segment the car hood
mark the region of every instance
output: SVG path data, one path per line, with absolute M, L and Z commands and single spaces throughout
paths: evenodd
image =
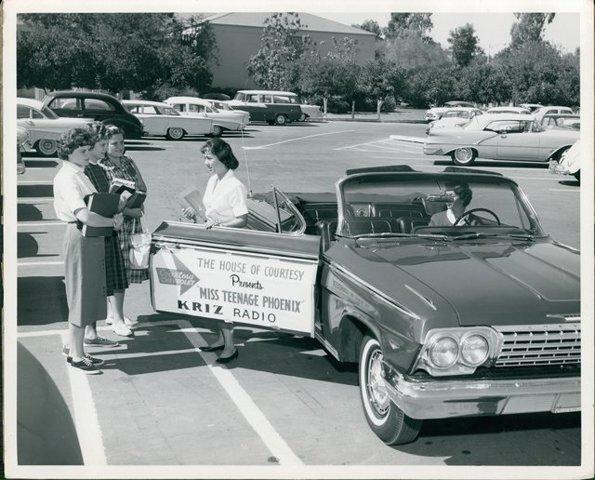
M 535 243 L 515 242 L 506 240 L 501 242 L 466 241 L 443 244 L 416 244 L 387 246 L 378 244 L 374 247 L 354 248 L 353 252 L 367 259 L 368 282 L 388 296 L 398 299 L 404 283 L 437 305 L 448 303 L 457 314 L 459 326 L 484 325 L 531 324 L 560 323 L 560 317 L 551 316 L 580 312 L 580 285 L 579 268 L 580 258 L 576 251 L 549 241 Z

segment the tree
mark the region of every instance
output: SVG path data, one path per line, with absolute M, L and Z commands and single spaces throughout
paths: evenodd
M 353 27 L 361 29 L 375 34 L 377 39 L 380 39 L 382 35 L 382 31 L 378 23 L 374 20 L 369 19 L 364 21 L 361 25 L 355 24 L 352 25 Z
M 334 96 L 343 96 L 350 100 L 353 106 L 354 99 L 358 92 L 360 68 L 356 62 L 357 44 L 355 40 L 345 37 L 339 40 L 332 38 L 333 46 L 323 57 L 316 49 L 303 56 L 301 62 L 299 86 L 300 90 L 306 94 L 322 96 L 324 113 L 327 113 L 328 100 Z
M 515 13 L 514 15 L 518 21 L 511 26 L 511 34 L 512 46 L 515 47 L 527 42 L 543 41 L 543 35 L 546 25 L 551 23 L 555 17 L 555 13 Z
M 153 92 L 165 84 L 202 90 L 209 87 L 212 79 L 209 64 L 213 62 L 212 35 L 208 37 L 209 26 L 204 24 L 201 32 L 189 33 L 186 37 L 195 40 L 190 42 L 183 40 L 183 32 L 188 29 L 188 24 L 178 21 L 173 14 L 34 14 L 22 15 L 23 22 L 17 33 L 17 82 L 19 87 L 29 87 L 34 86 L 51 89 L 82 87 L 105 90 L 115 93 L 124 90 L 131 90 Z
M 388 96 L 392 96 L 397 91 L 402 89 L 405 73 L 402 69 L 397 66 L 395 62 L 387 60 L 383 58 L 379 58 L 368 62 L 363 68 L 360 78 L 360 88 L 362 92 L 376 99 L 377 107 L 377 113 L 379 120 L 382 104 Z
M 482 53 L 482 49 L 478 46 L 479 40 L 475 33 L 474 27 L 468 23 L 463 26 L 459 27 L 452 31 L 450 31 L 450 35 L 447 40 L 450 45 L 453 61 L 460 67 L 466 67 L 476 55 Z
M 304 27 L 297 13 L 290 12 L 288 13 L 275 13 L 266 19 L 260 43 L 260 48 L 256 54 L 250 57 L 247 68 L 249 74 L 259 87 L 277 90 L 292 90 L 298 82 L 298 70 L 296 66 L 299 58 L 307 50 L 310 45 L 309 37 L 305 35 L 302 39 L 300 32 Z
M 393 60 L 397 66 L 407 70 L 423 66 L 434 65 L 438 66 L 448 64 L 449 60 L 447 54 L 438 43 L 431 40 L 429 41 L 421 37 L 419 33 L 415 31 L 406 31 L 398 37 L 387 39 L 384 43 L 380 53 L 388 60 Z
M 394 38 L 399 36 L 406 32 L 417 32 L 421 38 L 428 39 L 429 32 L 433 27 L 433 23 L 431 19 L 431 13 L 411 13 L 391 12 L 391 17 L 386 28 L 384 30 L 385 38 Z
M 488 104 L 494 102 L 499 103 L 507 101 L 511 98 L 512 85 L 510 80 L 500 66 L 489 63 L 474 60 L 466 67 L 459 69 L 454 86 L 454 92 L 456 97 L 484 104 Z

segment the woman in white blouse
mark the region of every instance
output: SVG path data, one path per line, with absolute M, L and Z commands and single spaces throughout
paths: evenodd
M 76 128 L 63 133 L 57 154 L 64 161 L 53 182 L 54 200 L 54 208 L 58 219 L 67 223 L 64 241 L 65 285 L 68 308 L 69 336 L 67 361 L 74 368 L 87 374 L 102 373 L 98 368 L 104 361 L 85 354 L 83 345 L 85 326 L 105 318 L 107 313 L 106 302 L 105 244 L 104 237 L 84 237 L 79 227 L 83 225 L 120 228 L 122 221 L 121 216 L 114 218 L 107 218 L 89 211 L 84 198 L 96 192 L 95 188 L 84 172 L 84 167 L 89 163 L 89 153 L 94 141 L 88 129 Z
M 206 228 L 218 226 L 241 228 L 246 226 L 248 213 L 247 204 L 247 189 L 235 176 L 233 171 L 237 168 L 239 164 L 228 143 L 218 138 L 214 138 L 207 141 L 201 150 L 205 159 L 205 165 L 212 175 L 209 179 L 203 197 L 205 224 Z M 226 321 L 219 330 L 218 338 L 214 343 L 200 350 L 207 351 L 214 351 L 222 349 L 221 356 L 217 359 L 217 363 L 227 363 L 238 356 L 238 351 L 233 342 L 233 324 Z M 187 218 L 197 221 L 197 213 L 191 208 L 186 208 L 183 212 Z

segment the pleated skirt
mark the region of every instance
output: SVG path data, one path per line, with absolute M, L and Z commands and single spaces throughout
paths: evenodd
M 65 282 L 67 302 L 69 311 L 68 321 L 74 325 L 82 327 L 107 317 L 105 255 L 105 237 L 84 237 L 74 224 L 67 224 L 64 242 L 65 270 Z

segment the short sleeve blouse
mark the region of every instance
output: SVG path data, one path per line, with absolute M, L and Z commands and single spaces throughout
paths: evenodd
M 205 207 L 205 214 L 208 220 L 219 222 L 227 222 L 248 213 L 247 202 L 247 190 L 240 180 L 236 178 L 232 170 L 228 170 L 224 177 L 220 180 L 216 174 L 211 176 L 207 184 L 203 198 L 203 203 Z
M 54 208 L 58 219 L 63 221 L 70 222 L 77 221 L 76 212 L 82 208 L 86 208 L 85 197 L 96 192 L 96 190 L 84 172 L 82 168 L 68 161 L 63 161 L 62 167 L 55 176 L 53 184 L 54 200 Z

